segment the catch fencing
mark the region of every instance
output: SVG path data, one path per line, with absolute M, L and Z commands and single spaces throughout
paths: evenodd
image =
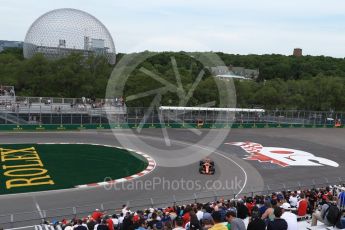
M 46 105 L 39 104 L 34 108 L 20 108 L 17 110 L 7 110 L 0 106 L 0 121 L 1 129 L 6 129 L 6 125 L 11 125 L 17 127 L 32 125 L 36 126 L 51 125 L 68 129 L 68 126 L 79 127 L 83 128 L 93 126 L 107 128 L 119 127 L 123 128 L 142 127 L 159 127 L 163 126 L 176 128 L 183 127 L 195 126 L 206 128 L 245 127 L 344 127 L 345 119 L 345 112 L 311 111 L 279 110 L 264 110 L 261 112 L 245 111 L 248 109 L 241 109 L 244 111 L 236 111 L 198 110 L 165 110 L 146 108 L 135 108 L 123 106 L 107 106 L 95 107 L 87 106 L 79 109 L 68 106 L 61 106 L 58 109 L 50 104 Z

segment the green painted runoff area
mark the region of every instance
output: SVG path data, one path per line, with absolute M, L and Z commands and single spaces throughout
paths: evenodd
M 0 144 L 1 159 L 0 176 L 0 194 L 4 194 L 28 192 L 59 189 L 72 188 L 78 185 L 102 182 L 107 177 L 117 179 L 129 176 L 142 171 L 147 167 L 148 163 L 146 159 L 140 155 L 126 150 L 112 147 L 84 144 Z M 38 166 L 38 162 L 42 162 L 43 166 Z M 29 183 L 28 179 L 36 178 Z M 17 186 L 14 184 L 21 184 L 26 186 Z M 42 185 L 35 184 L 42 181 Z M 12 179 L 11 183 L 7 182 Z M 39 180 L 39 177 L 44 178 Z

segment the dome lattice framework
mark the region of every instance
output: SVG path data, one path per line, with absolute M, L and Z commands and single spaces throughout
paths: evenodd
M 95 17 L 85 12 L 74 9 L 64 8 L 66 9 L 57 9 L 46 13 L 37 19 L 30 27 L 25 38 L 23 52 L 25 58 L 30 58 L 37 53 L 42 53 L 45 57 L 53 59 L 59 58 L 68 55 L 73 52 L 80 52 L 86 57 L 92 54 L 95 55 L 104 55 L 110 64 L 115 64 L 116 55 L 115 46 L 111 35 L 105 26 Z

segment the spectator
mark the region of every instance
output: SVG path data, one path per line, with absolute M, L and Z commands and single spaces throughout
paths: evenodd
M 203 219 L 202 222 L 202 228 L 203 230 L 207 230 L 213 227 L 213 221 L 212 221 L 208 219 Z
M 118 218 L 116 214 L 113 214 L 111 219 L 113 223 L 114 226 L 114 230 L 118 228 L 119 224 L 119 222 Z
M 298 198 L 297 200 L 297 195 L 294 191 L 289 198 L 289 202 L 292 208 L 297 208 Z
M 290 211 L 291 209 L 291 207 L 289 203 L 283 203 L 282 206 L 280 206 L 282 209 L 283 214 L 282 214 L 281 218 L 285 220 L 287 222 L 288 226 L 288 230 L 296 230 L 297 228 L 297 216 Z
M 89 230 L 94 230 L 95 229 L 95 225 L 98 223 L 91 217 L 89 221 L 87 222 L 87 226 Z
M 205 211 L 203 215 L 203 218 L 201 219 L 205 220 L 206 219 L 211 221 L 212 222 L 213 220 L 211 215 L 212 211 L 212 209 L 209 205 L 205 205 Z
M 123 220 L 122 226 L 122 230 L 130 230 L 130 227 L 133 223 L 131 214 L 128 212 L 127 211 L 126 215 Z
M 253 208 L 255 205 L 253 200 L 252 197 L 248 197 L 246 200 L 246 206 L 248 211 L 248 215 L 251 216 L 251 212 Z
M 151 216 L 151 218 L 148 222 L 148 227 L 152 229 L 154 226 L 155 225 L 160 221 L 157 219 L 157 213 L 155 212 L 153 212 Z
M 108 228 L 108 230 L 114 230 L 114 225 L 113 221 L 110 216 L 108 216 L 106 217 L 106 221 Z
M 127 205 L 122 205 L 122 211 L 123 215 L 126 215 L 127 212 L 129 212 L 129 207 L 128 209 Z
M 202 204 L 197 204 L 197 211 L 196 215 L 199 221 L 201 221 L 203 217 L 204 213 L 202 210 Z
M 180 217 L 176 217 L 175 222 L 175 228 L 172 230 L 185 230 L 185 228 L 183 226 L 183 219 Z
M 198 219 L 198 218 L 195 213 L 196 212 L 191 211 L 190 214 L 190 218 L 189 229 L 192 230 L 201 230 L 202 228 L 199 220 Z
M 108 230 L 107 222 L 104 218 L 98 226 L 97 225 L 97 230 Z
M 189 205 L 188 204 L 184 210 L 184 213 L 182 217 L 183 221 L 183 226 L 185 229 L 186 224 L 190 221 L 190 216 L 191 206 Z
M 164 213 L 163 211 L 163 215 L 161 219 L 161 220 L 163 223 L 164 225 L 166 223 L 171 222 L 171 218 L 169 212 Z
M 67 223 L 64 229 L 65 230 L 73 230 L 72 223 Z
M 211 230 L 228 230 L 228 228 L 222 223 L 222 219 L 221 214 L 219 211 L 215 211 L 212 213 L 212 217 L 214 222 L 214 226 L 209 229 Z
M 123 224 L 124 216 L 124 215 L 125 214 L 121 213 L 119 218 L 118 219 L 118 223 L 119 227 Z
M 138 224 L 139 226 L 139 227 L 135 229 L 137 230 L 147 230 L 147 224 L 145 220 L 144 219 L 140 219 Z
M 317 210 L 312 214 L 312 221 L 311 226 L 315 226 L 317 225 L 317 221 L 319 221 L 323 223 L 328 226 L 334 226 L 339 220 L 340 216 L 340 212 L 338 208 L 333 201 L 333 196 L 329 196 L 328 199 L 329 199 L 329 203 L 322 204 L 321 211 Z
M 341 187 L 340 189 L 341 191 L 338 196 L 338 206 L 341 211 L 345 211 L 345 187 Z
M 267 209 L 272 208 L 272 206 L 270 200 L 266 199 L 264 202 L 264 199 L 260 202 L 264 204 L 260 206 L 262 207 L 259 207 L 260 215 L 263 216 L 263 215 L 266 211 Z
M 300 199 L 297 205 L 297 215 L 300 216 L 305 216 L 307 213 L 308 202 L 306 198 L 304 193 L 301 193 L 300 195 L 301 201 Z
M 98 229 L 98 227 L 101 223 L 101 219 L 98 219 L 94 221 L 96 222 L 93 229 L 96 230 Z
M 103 214 L 99 209 L 96 209 L 92 214 L 92 218 L 97 221 L 98 220 L 102 218 Z
M 83 225 L 83 221 L 80 219 L 79 220 L 78 218 L 77 223 L 74 227 L 74 230 L 88 230 L 88 228 Z
M 266 229 L 266 225 L 264 221 L 261 219 L 261 215 L 258 207 L 256 206 L 254 206 L 252 210 L 252 214 L 248 225 L 247 230 L 264 230 Z
M 279 207 L 275 207 L 274 210 L 274 215 L 275 217 L 273 221 L 269 221 L 267 226 L 267 230 L 287 230 L 288 226 L 287 221 L 281 218 L 282 214 L 282 209 Z
M 246 230 L 245 225 L 242 219 L 236 217 L 236 213 L 232 211 L 231 211 L 226 214 L 226 218 L 228 222 L 230 225 L 230 229 L 233 230 Z
M 243 220 L 244 218 L 245 220 L 248 216 L 248 209 L 244 204 L 243 200 L 239 200 L 238 202 L 237 209 L 237 217 Z
M 228 211 L 232 211 L 236 213 L 237 216 L 237 210 L 235 206 L 236 205 L 234 200 L 231 201 L 227 203 L 229 204 Z
M 269 203 L 271 203 L 271 207 L 267 209 L 263 215 L 262 214 L 262 219 L 267 221 L 265 222 L 267 223 L 269 221 L 273 221 L 275 217 L 274 212 L 274 210 L 277 204 L 276 200 L 273 200 Z
M 317 200 L 317 195 L 314 189 L 310 192 L 310 193 L 308 197 L 308 214 L 312 214 L 315 208 Z

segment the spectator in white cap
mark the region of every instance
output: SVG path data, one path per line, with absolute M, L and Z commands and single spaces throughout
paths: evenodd
M 283 213 L 281 217 L 283 220 L 284 218 L 288 225 L 288 226 L 287 230 L 294 230 L 298 229 L 297 224 L 297 216 L 290 211 L 291 209 L 291 207 L 289 203 L 284 203 L 279 207 L 281 208 Z

